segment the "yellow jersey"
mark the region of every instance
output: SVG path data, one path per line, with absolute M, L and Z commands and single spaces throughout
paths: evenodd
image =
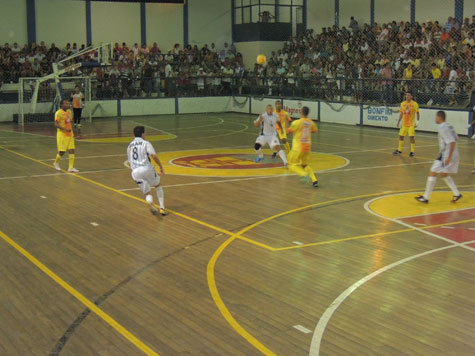
M 419 107 L 417 103 L 415 101 L 411 100 L 411 102 L 403 101 L 400 108 L 400 113 L 402 113 L 403 122 L 403 126 L 407 127 L 414 126 L 415 126 L 415 119 L 416 113 L 420 112 L 419 111 Z
M 303 152 L 311 152 L 311 134 L 318 131 L 316 124 L 312 120 L 308 118 L 302 118 L 297 120 L 293 121 L 288 131 L 289 133 L 293 133 L 293 138 L 292 151 Z
M 67 132 L 60 130 L 58 127 L 57 132 L 58 134 L 62 134 L 65 136 L 69 137 L 73 136 L 72 123 L 72 112 L 69 110 L 65 111 L 62 109 L 60 109 L 56 111 L 55 116 L 55 122 L 59 122 L 59 126 L 63 127 L 65 129 L 69 129 L 70 131 L 71 132 Z
M 288 122 L 290 122 L 291 121 L 288 114 L 289 113 L 284 110 L 280 110 L 282 111 L 278 112 L 275 110 L 274 109 L 274 113 L 278 114 L 283 131 L 285 133 L 287 132 Z M 276 127 L 277 131 L 281 132 L 280 131 L 280 129 L 277 125 Z
M 431 74 L 432 72 L 433 79 L 438 79 L 440 78 L 442 74 L 440 69 L 437 66 L 435 69 L 431 69 Z

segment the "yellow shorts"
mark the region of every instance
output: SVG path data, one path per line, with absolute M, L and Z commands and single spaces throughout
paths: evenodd
M 66 136 L 62 134 L 57 134 L 57 147 L 59 152 L 65 152 L 69 150 L 75 149 L 75 145 L 74 136 Z
M 287 133 L 285 131 L 283 132 L 279 130 L 277 130 L 278 134 L 280 140 L 285 139 L 287 139 Z
M 399 135 L 404 137 L 404 136 L 408 135 L 411 136 L 415 136 L 415 127 L 414 125 L 412 126 L 402 126 L 400 130 Z
M 288 163 L 291 165 L 300 165 L 305 166 L 308 164 L 308 160 L 310 155 L 310 152 L 300 152 L 292 150 L 291 151 L 288 156 Z

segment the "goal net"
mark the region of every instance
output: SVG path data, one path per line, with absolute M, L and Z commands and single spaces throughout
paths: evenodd
M 76 76 L 63 77 L 62 75 L 69 73 L 71 75 L 81 68 L 87 69 L 81 73 L 86 73 L 96 67 L 108 66 L 112 64 L 113 58 L 112 43 L 105 43 L 95 47 L 91 47 L 65 58 L 58 62 L 52 65 L 53 73 L 43 77 L 35 78 L 20 78 L 19 87 L 19 108 L 18 123 L 23 126 L 25 122 L 51 121 L 54 112 L 58 109 L 62 99 L 70 99 L 71 95 L 74 91 L 76 86 L 79 86 L 80 90 L 85 95 L 85 103 L 82 116 L 91 120 L 92 114 L 92 109 L 90 104 L 91 98 L 91 80 L 89 76 Z
M 77 85 L 85 97 L 82 117 L 91 120 L 91 81 L 90 77 L 62 77 L 46 79 L 41 78 L 20 78 L 19 85 L 19 112 L 18 123 L 23 126 L 25 123 L 38 122 L 53 121 L 55 112 L 59 109 L 61 99 L 69 100 Z

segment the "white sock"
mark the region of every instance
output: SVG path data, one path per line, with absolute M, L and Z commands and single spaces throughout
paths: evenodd
M 424 194 L 424 198 L 428 200 L 430 199 L 431 195 L 436 183 L 437 178 L 432 176 L 429 176 L 427 179 L 426 189 Z
M 263 158 L 264 156 L 262 150 L 263 149 L 258 149 L 260 150 L 256 150 L 257 155 L 258 153 L 259 158 Z
M 145 198 L 145 200 L 148 202 L 146 203 L 153 204 L 153 196 L 151 194 L 147 194 Z
M 280 157 L 284 163 L 285 164 L 287 164 L 287 158 L 285 153 L 284 150 L 280 150 L 278 154 L 279 154 Z
M 165 209 L 164 204 L 164 197 L 163 188 L 161 186 L 157 186 L 159 187 L 156 187 L 156 192 L 159 203 L 159 205 L 161 209 Z
M 446 176 L 448 177 L 443 178 L 448 187 L 451 189 L 455 197 L 460 195 L 460 192 L 456 186 L 454 181 L 453 180 L 451 176 Z

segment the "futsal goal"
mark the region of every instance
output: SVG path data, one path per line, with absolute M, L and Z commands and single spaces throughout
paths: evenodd
M 75 54 L 65 58 L 53 64 L 53 72 L 47 76 L 32 78 L 20 78 L 19 83 L 18 95 L 19 109 L 18 122 L 21 126 L 29 122 L 51 121 L 54 114 L 59 107 L 62 99 L 69 100 L 77 85 L 85 97 L 83 112 L 83 117 L 91 121 L 93 109 L 91 105 L 92 94 L 91 77 L 90 72 L 96 67 L 108 66 L 112 65 L 112 43 L 107 43 L 94 47 L 89 47 Z

